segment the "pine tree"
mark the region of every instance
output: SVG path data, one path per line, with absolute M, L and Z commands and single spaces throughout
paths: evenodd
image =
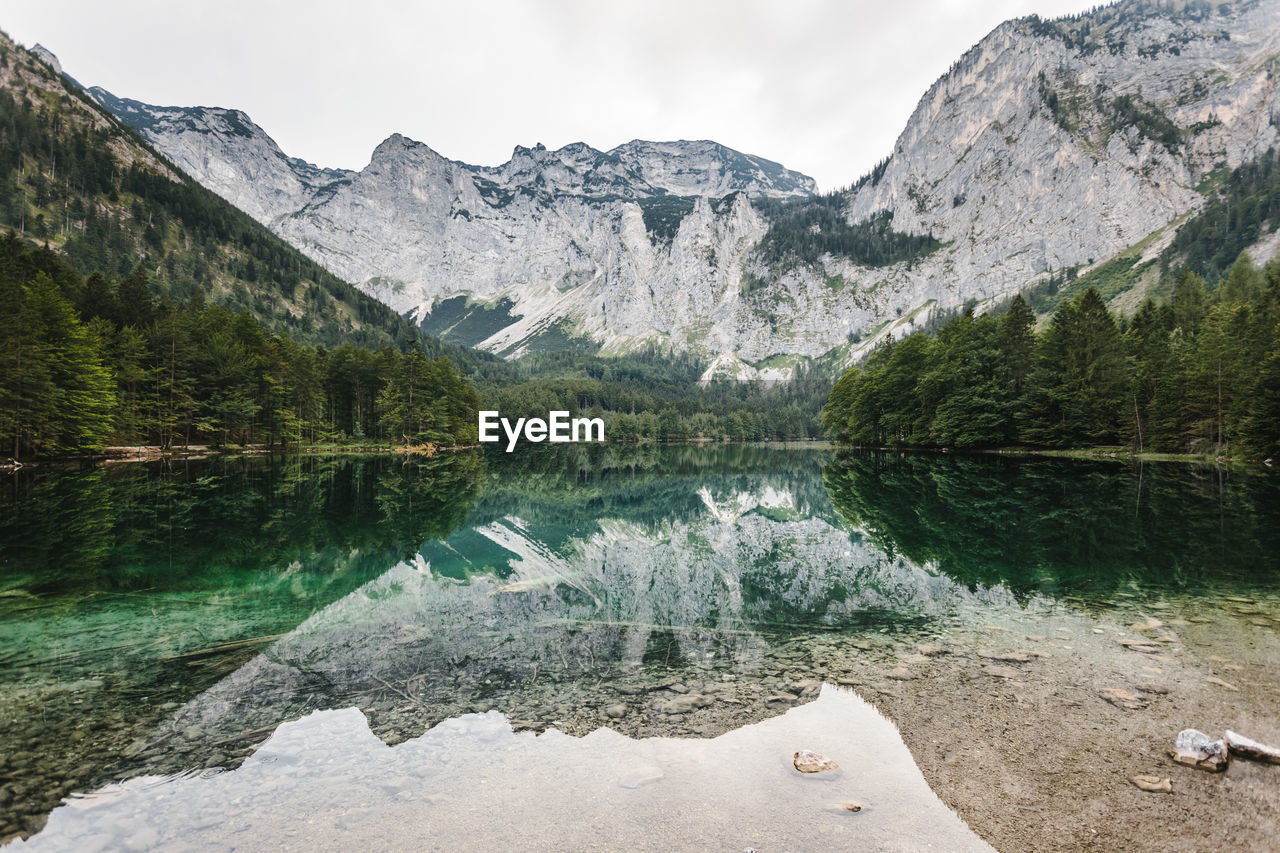
M 116 320 L 119 325 L 143 328 L 150 325 L 154 321 L 155 311 L 154 300 L 148 284 L 148 275 L 139 263 L 133 270 L 119 285 L 118 291 Z
M 1013 299 L 1008 310 L 1003 319 L 1003 333 L 1002 346 L 1014 394 L 1020 396 L 1027 377 L 1032 369 L 1035 344 L 1035 316 L 1020 292 Z
M 1280 349 L 1267 360 L 1262 369 L 1252 402 L 1250 415 L 1246 425 L 1246 437 L 1250 444 L 1264 457 L 1274 457 L 1280 454 Z
M 15 456 L 19 453 L 22 440 L 35 452 L 43 454 L 101 450 L 110 436 L 114 389 L 111 375 L 97 355 L 102 343 L 80 323 L 72 306 L 49 276 L 42 272 L 24 287 L 18 321 L 27 336 L 24 360 L 17 366 L 17 421 Z
M 1127 387 L 1123 352 L 1119 331 L 1096 289 L 1090 288 L 1076 298 L 1060 307 L 1039 346 L 1033 392 L 1024 413 L 1024 438 L 1032 443 L 1048 446 L 1076 446 L 1114 443 L 1120 439 L 1120 412 L 1126 398 Z
M 1181 329 L 1184 335 L 1194 336 L 1198 330 L 1200 321 L 1203 317 L 1209 300 L 1204 281 L 1199 275 L 1189 271 L 1184 274 L 1175 287 L 1171 304 L 1175 327 Z
M 1247 252 L 1241 252 L 1231 268 L 1227 276 L 1220 285 L 1216 294 L 1218 301 L 1247 304 L 1253 301 L 1263 288 L 1263 277 Z

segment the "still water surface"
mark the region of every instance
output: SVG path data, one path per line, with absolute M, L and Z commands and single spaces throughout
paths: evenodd
M 457 849 L 819 849 L 857 844 L 877 849 L 987 849 L 929 789 L 893 725 L 859 697 L 889 667 L 924 663 L 935 640 L 962 646 L 966 628 L 1028 618 L 1066 632 L 1158 608 L 1232 605 L 1246 630 L 1273 635 L 1280 622 L 1280 479 L 1264 473 L 1187 466 L 813 451 L 744 446 L 677 447 L 433 457 L 265 457 L 124 465 L 87 471 L 25 470 L 5 482 L 0 521 L 0 835 L 42 849 L 349 848 L 356 837 L 376 846 Z M 842 764 L 838 773 L 808 779 L 789 767 L 792 751 L 816 748 Z

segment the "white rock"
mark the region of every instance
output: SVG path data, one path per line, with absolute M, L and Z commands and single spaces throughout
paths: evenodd
M 1187 729 L 1180 732 L 1176 739 L 1174 749 L 1168 754 L 1175 762 L 1211 772 L 1221 772 L 1227 768 L 1229 761 L 1228 747 L 1224 740 L 1214 740 L 1204 733 L 1194 729 Z
M 1224 739 L 1231 753 L 1245 758 L 1272 763 L 1280 764 L 1280 749 L 1260 743 L 1230 730 L 1226 730 Z

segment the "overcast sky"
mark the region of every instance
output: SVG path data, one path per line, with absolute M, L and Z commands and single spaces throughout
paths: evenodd
M 1097 0 L 826 0 L 527 0 L 309 2 L 128 0 L 85 2 L 0 0 L 0 27 L 25 46 L 41 43 L 59 56 L 65 70 L 86 86 L 101 85 L 118 95 L 162 105 L 211 105 L 243 109 L 287 152 L 323 166 L 362 168 L 378 142 L 395 131 L 426 143 L 447 157 L 483 166 L 505 162 L 516 144 L 558 147 L 578 140 L 605 150 L 629 140 L 711 139 L 809 174 L 826 190 L 848 184 L 886 155 L 924 90 L 959 56 L 1004 19 L 1034 13 L 1047 17 L 1083 10 Z

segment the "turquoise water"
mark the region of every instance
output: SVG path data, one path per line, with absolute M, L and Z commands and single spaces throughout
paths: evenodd
M 8 476 L 0 503 L 0 838 L 37 832 L 63 798 L 146 774 L 180 774 L 236 767 L 282 724 L 319 711 L 357 708 L 381 742 L 400 745 L 450 720 L 499 711 L 516 732 L 558 731 L 581 737 L 606 725 L 632 738 L 715 738 L 805 705 L 845 672 L 841 657 L 1007 614 L 1125 614 L 1162 601 L 1228 601 L 1260 631 L 1274 631 L 1280 572 L 1280 479 L 1270 473 L 1210 467 L 905 454 L 846 454 L 751 446 L 676 446 L 404 459 L 390 456 L 263 457 L 120 465 L 81 471 L 39 468 Z

